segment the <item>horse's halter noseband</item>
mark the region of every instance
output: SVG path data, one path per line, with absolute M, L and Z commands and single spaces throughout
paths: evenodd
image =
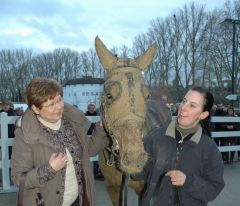
M 107 155 L 103 152 L 106 163 L 109 166 L 111 166 L 116 163 L 119 162 L 120 157 L 119 154 L 119 149 L 120 149 L 118 140 L 115 137 L 112 131 L 111 127 L 109 123 L 110 122 L 109 119 L 110 119 L 108 114 L 108 110 L 106 108 L 106 100 L 103 99 L 107 98 L 103 95 L 102 97 L 102 101 L 100 109 L 102 118 L 103 125 L 106 132 L 108 136 L 111 140 L 111 144 L 108 145 L 105 149 L 108 153 L 108 155 Z

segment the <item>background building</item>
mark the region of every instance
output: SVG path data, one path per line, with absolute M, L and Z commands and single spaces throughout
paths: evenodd
M 84 112 L 87 110 L 87 105 L 90 103 L 94 103 L 96 106 L 96 108 L 99 108 L 100 104 L 100 98 L 102 93 L 104 80 L 103 78 L 93 78 L 90 76 L 86 76 L 77 79 L 73 79 L 66 82 L 63 87 L 63 93 L 64 101 L 76 106 Z

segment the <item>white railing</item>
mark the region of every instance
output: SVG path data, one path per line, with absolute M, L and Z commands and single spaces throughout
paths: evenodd
M 1 154 L 0 152 L 1 158 L 0 160 L 1 178 L 0 184 L 2 181 L 2 184 L 0 188 L 0 193 L 14 192 L 18 189 L 14 186 L 10 184 L 10 173 L 9 169 L 10 169 L 9 150 L 9 146 L 12 146 L 13 140 L 13 138 L 8 138 L 8 125 L 11 124 L 15 124 L 16 119 L 20 117 L 16 116 L 8 116 L 7 113 L 4 112 L 0 113 L 0 127 L 1 129 L 0 138 Z
M 9 150 L 9 146 L 12 146 L 13 140 L 13 138 L 8 138 L 8 124 L 14 124 L 17 118 L 20 118 L 16 116 L 7 116 L 7 113 L 2 112 L 4 113 L 0 113 L 0 126 L 1 130 L 0 137 L 0 144 L 1 148 L 0 155 L 1 156 L 0 161 L 0 168 L 2 173 L 0 177 L 0 193 L 15 192 L 18 190 L 15 186 L 11 185 L 9 169 L 10 169 Z M 212 132 L 212 137 L 215 138 L 220 138 L 235 137 L 240 138 L 240 128 L 238 131 L 234 131 Z M 240 124 L 240 117 L 212 117 L 212 122 L 223 122 L 221 123 L 228 122 L 236 122 Z M 240 145 L 235 145 L 237 146 L 219 146 L 219 150 L 222 152 L 229 151 L 240 151 Z M 88 120 L 92 122 L 96 122 L 100 120 L 100 116 L 87 116 Z M 96 161 L 98 160 L 98 156 L 94 156 L 96 157 L 90 157 L 91 161 Z M 2 181 L 2 186 L 1 184 Z
M 237 131 L 219 131 L 213 132 L 211 133 L 213 138 L 224 138 L 233 137 L 240 138 L 240 127 L 239 127 Z M 211 118 L 211 122 L 216 123 L 222 123 L 235 122 L 239 124 L 240 125 L 240 117 L 234 117 L 218 116 L 214 116 Z M 240 145 L 236 145 L 234 146 L 220 146 L 218 147 L 221 152 L 234 151 L 240 151 Z

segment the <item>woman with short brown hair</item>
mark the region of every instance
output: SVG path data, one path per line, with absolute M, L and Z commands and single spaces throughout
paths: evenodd
M 31 206 L 36 205 L 36 194 L 40 192 L 46 206 L 94 206 L 94 191 L 93 175 L 91 169 L 89 157 L 93 156 L 103 148 L 103 139 L 99 137 L 106 135 L 97 123 L 94 133 L 90 138 L 86 136 L 90 123 L 82 112 L 75 107 L 63 102 L 62 91 L 62 87 L 54 80 L 42 78 L 36 78 L 31 81 L 26 90 L 26 101 L 29 108 L 22 117 L 20 126 L 16 130 L 16 134 L 11 162 L 12 173 L 11 175 L 14 183 L 19 186 L 19 178 L 26 171 L 24 198 L 24 206 Z

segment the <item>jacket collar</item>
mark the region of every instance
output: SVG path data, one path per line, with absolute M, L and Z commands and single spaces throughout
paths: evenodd
M 175 127 L 176 119 L 174 119 L 174 121 L 173 119 L 167 128 L 165 135 L 169 136 L 175 139 Z M 202 128 L 199 124 L 199 126 L 195 134 L 191 137 L 190 141 L 192 141 L 197 144 L 198 144 L 201 138 L 202 134 Z

